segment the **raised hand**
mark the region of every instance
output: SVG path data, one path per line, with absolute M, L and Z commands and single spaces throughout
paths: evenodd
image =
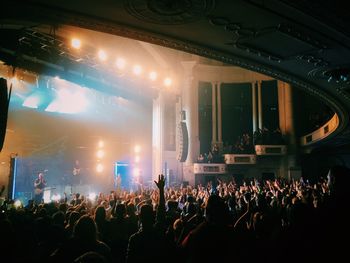
M 163 174 L 160 174 L 158 177 L 158 181 L 155 180 L 154 183 L 157 185 L 158 189 L 164 189 L 165 185 L 165 178 Z

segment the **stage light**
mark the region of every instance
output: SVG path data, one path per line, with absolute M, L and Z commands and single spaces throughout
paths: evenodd
M 133 68 L 133 73 L 136 75 L 140 75 L 142 72 L 142 67 L 139 65 L 135 65 Z
M 74 37 L 71 41 L 71 46 L 76 49 L 80 49 L 81 45 L 81 41 L 79 39 L 75 38 Z
M 96 195 L 97 197 L 96 193 L 92 192 L 91 194 L 90 192 L 88 197 L 91 201 L 95 201 L 96 199 Z
M 59 202 L 57 201 L 61 200 L 61 195 L 59 194 L 54 194 L 51 198 L 52 201 Z
M 98 147 L 101 148 L 105 147 L 104 146 L 104 141 L 100 140 L 98 143 Z
M 172 79 L 168 77 L 164 79 L 164 85 L 168 87 L 171 86 L 172 82 Z
M 106 61 L 107 59 L 107 55 L 105 51 L 103 50 L 99 50 L 98 52 L 98 56 L 101 61 Z
M 38 108 L 39 102 L 40 102 L 40 98 L 38 96 L 32 95 L 34 96 L 31 96 L 25 99 L 25 100 L 22 105 L 22 106 L 30 108 L 36 108 L 34 109 Z
M 98 163 L 100 164 L 97 164 L 96 169 L 97 172 L 99 173 L 103 172 L 104 168 L 102 164 Z
M 82 89 L 77 91 L 73 93 L 67 89 L 60 89 L 57 93 L 57 97 L 54 101 L 49 104 L 45 111 L 51 112 L 55 112 L 72 114 L 81 112 L 85 110 L 88 104 L 88 102 L 84 92 Z
M 141 150 L 141 149 L 140 145 L 135 145 L 134 150 L 135 153 L 139 153 Z
M 98 155 L 96 156 L 100 159 L 104 157 L 105 153 L 103 150 L 98 150 L 96 155 Z
M 10 79 L 8 86 L 9 85 L 13 84 L 11 85 L 13 86 L 17 86 L 19 83 L 19 81 L 17 77 L 16 76 L 11 78 Z
M 140 156 L 135 156 L 135 163 L 139 163 L 140 161 Z
M 140 169 L 136 167 L 135 169 L 134 167 L 133 174 L 136 178 L 137 177 L 138 177 L 140 173 Z
M 157 72 L 153 71 L 151 73 L 150 71 L 149 78 L 153 81 L 155 81 L 157 78 Z
M 125 68 L 126 64 L 126 61 L 122 58 L 117 58 L 116 63 L 115 63 L 117 68 L 121 70 Z
M 22 205 L 22 204 L 20 200 L 16 200 L 14 203 L 14 207 L 17 208 L 21 207 Z

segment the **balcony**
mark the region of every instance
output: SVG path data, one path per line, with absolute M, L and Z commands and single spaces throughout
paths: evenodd
M 256 156 L 257 155 L 261 156 L 280 155 L 285 155 L 287 152 L 287 146 L 285 145 L 255 145 Z
M 256 155 L 254 154 L 224 154 L 224 159 L 226 164 L 229 165 L 243 165 L 256 164 Z
M 194 166 L 194 174 L 225 174 L 226 172 L 226 164 L 220 163 L 195 163 Z

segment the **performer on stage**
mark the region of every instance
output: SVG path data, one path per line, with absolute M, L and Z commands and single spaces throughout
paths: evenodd
M 40 204 L 41 203 L 43 199 L 43 195 L 44 189 L 45 188 L 47 184 L 44 178 L 44 174 L 43 172 L 39 172 L 38 174 L 38 178 L 34 181 L 34 201 L 36 204 Z

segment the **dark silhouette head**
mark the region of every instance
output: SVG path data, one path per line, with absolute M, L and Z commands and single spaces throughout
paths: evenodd
M 87 215 L 83 215 L 77 222 L 74 227 L 74 237 L 78 238 L 80 240 L 88 243 L 92 243 L 96 241 L 97 234 L 96 236 L 97 230 L 96 225 L 92 218 Z
M 75 258 L 74 263 L 105 263 L 108 261 L 105 258 L 96 252 L 94 252 L 90 251 L 82 255 L 76 259 Z
M 106 219 L 106 212 L 104 206 L 98 206 L 95 211 L 95 221 L 97 222 L 102 221 Z
M 205 212 L 206 218 L 207 221 L 211 223 L 224 224 L 227 222 L 229 213 L 228 212 L 228 208 L 223 199 L 217 195 L 211 195 L 208 200 L 206 206 Z
M 140 219 L 143 228 L 151 228 L 154 223 L 154 215 L 153 208 L 151 205 L 145 204 L 143 205 L 142 206 L 140 212 Z
M 117 204 L 116 208 L 115 209 L 115 214 L 116 218 L 119 218 L 120 219 L 125 217 L 126 213 L 126 208 L 125 204 Z

